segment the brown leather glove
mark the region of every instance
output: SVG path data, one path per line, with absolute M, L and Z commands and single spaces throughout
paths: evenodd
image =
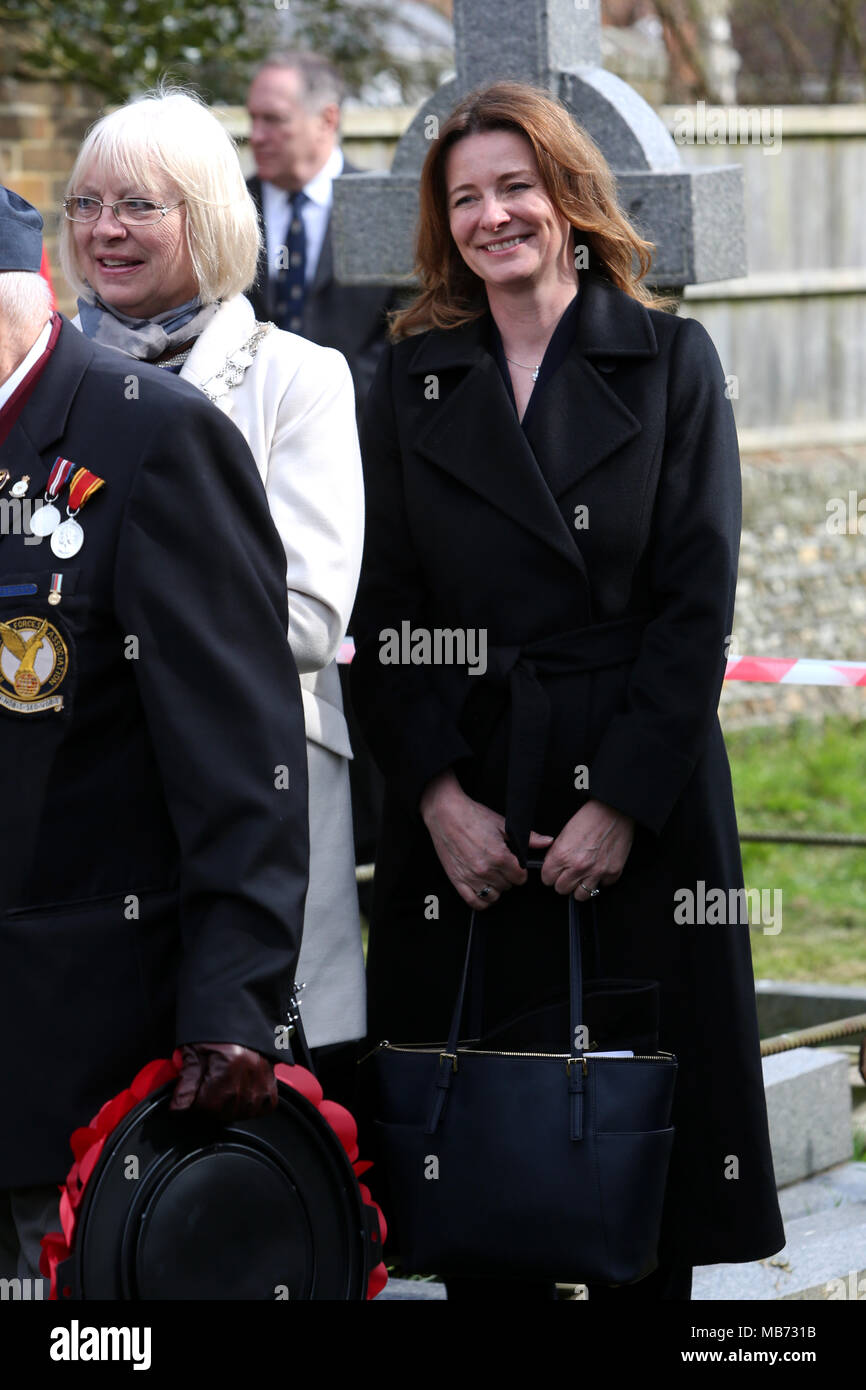
M 252 1118 L 275 1108 L 277 1104 L 277 1088 L 272 1066 L 268 1059 L 254 1050 L 232 1043 L 201 1043 L 186 1044 L 181 1048 L 182 1066 L 169 1108 L 177 1112 L 191 1108 L 213 1114 L 224 1121 Z

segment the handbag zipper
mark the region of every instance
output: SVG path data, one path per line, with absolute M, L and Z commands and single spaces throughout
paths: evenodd
M 558 1054 L 518 1051 L 488 1050 L 458 1047 L 457 1055 L 463 1054 L 514 1057 L 549 1058 L 569 1061 L 572 1054 Z M 360 1059 L 362 1062 L 385 1048 L 396 1051 L 432 1054 L 437 1053 L 441 1056 L 452 1056 L 440 1046 L 414 1045 L 395 1045 L 384 1039 L 370 1052 Z M 591 1053 L 583 1053 L 583 1060 L 591 1059 L 597 1061 L 625 1061 L 632 1060 L 665 1061 L 675 1059 L 675 1054 L 661 1051 L 651 1055 L 641 1054 L 623 1058 L 600 1057 Z

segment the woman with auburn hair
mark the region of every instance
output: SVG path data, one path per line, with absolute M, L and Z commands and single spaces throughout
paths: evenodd
M 673 300 L 654 296 L 640 280 L 650 270 L 653 246 L 638 235 L 618 205 L 614 176 L 591 137 L 575 124 L 565 108 L 531 87 L 516 83 L 499 83 L 461 103 L 441 129 L 422 170 L 419 194 L 419 217 L 416 250 L 416 271 L 423 289 L 411 305 L 393 316 L 392 331 L 395 339 L 430 329 L 455 327 L 488 311 L 483 281 L 464 258 L 451 232 L 447 188 L 448 151 L 464 136 L 494 129 L 520 129 L 531 145 L 539 177 L 552 203 L 571 226 L 582 231 L 588 269 L 598 269 L 618 288 L 647 306 L 673 307 Z
M 785 1243 L 775 1187 L 761 1070 L 748 921 L 691 921 L 679 905 L 713 886 L 741 903 L 742 871 L 729 770 L 717 714 L 733 611 L 740 523 L 740 479 L 736 432 L 722 365 L 703 326 L 663 311 L 645 285 L 651 250 L 617 205 L 613 175 L 591 140 L 551 96 L 521 84 L 500 83 L 467 96 L 442 126 L 423 167 L 417 253 L 420 295 L 399 315 L 368 402 L 362 434 L 367 502 L 365 557 L 355 619 L 353 694 L 361 726 L 387 781 L 368 957 L 369 1040 L 428 1042 L 446 1037 L 473 908 L 486 916 L 484 1036 L 546 1003 L 567 985 L 566 894 L 596 908 L 601 975 L 659 981 L 658 1046 L 680 1059 L 673 1118 L 675 1134 L 656 1272 L 627 1288 L 590 1287 L 590 1298 L 689 1299 L 693 1265 L 767 1257 Z M 499 1284 L 448 1280 L 448 1297 L 554 1297 L 555 1268 L 543 1287 L 507 1277 Z M 458 666 L 434 637 L 444 631 L 463 635 L 466 659 Z M 540 874 L 526 869 L 527 857 L 544 859 Z
M 335 657 L 348 623 L 357 584 L 363 537 L 363 488 L 351 376 L 342 354 L 257 321 L 245 291 L 254 281 L 260 238 L 257 217 L 231 137 L 208 108 L 188 92 L 165 87 L 107 114 L 87 133 L 69 178 L 61 235 L 61 260 L 67 278 L 79 294 L 80 326 L 87 337 L 187 378 L 237 425 L 254 455 L 285 550 L 290 621 L 288 638 L 300 675 L 305 716 L 309 778 L 310 870 L 298 980 L 303 983 L 302 1016 L 320 1078 L 333 1099 L 348 1099 L 354 1083 L 355 1045 L 365 1026 L 363 957 L 355 879 L 348 769 L 351 751 Z

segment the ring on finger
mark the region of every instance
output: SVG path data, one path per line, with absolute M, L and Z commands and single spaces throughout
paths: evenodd
M 494 890 L 492 886 L 487 883 L 483 888 L 477 891 L 477 896 L 483 900 L 489 899 Z
M 590 889 L 583 881 L 579 881 L 579 886 L 587 893 L 588 897 L 593 898 L 600 894 L 600 890 L 597 886 Z

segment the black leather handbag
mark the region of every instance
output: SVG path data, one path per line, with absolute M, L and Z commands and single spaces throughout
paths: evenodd
M 560 1052 L 513 1050 L 459 1041 L 479 929 L 473 911 L 465 960 L 447 1044 L 437 1046 L 381 1044 L 371 1056 L 379 1160 L 386 1169 L 390 1202 L 404 1270 L 443 1275 L 623 1284 L 641 1279 L 657 1267 L 657 1248 L 673 1133 L 670 1121 L 677 1066 L 674 1055 L 653 1050 L 633 1057 L 608 1057 L 588 1051 L 584 1026 L 581 945 L 577 903 L 569 895 L 569 1033 Z

